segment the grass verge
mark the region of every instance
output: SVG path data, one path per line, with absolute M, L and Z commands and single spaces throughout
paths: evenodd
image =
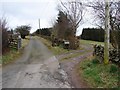
M 92 57 L 93 58 L 91 58 L 87 60 L 85 60 L 79 63 L 79 65 L 77 67 L 77 72 L 79 72 L 79 75 L 82 76 L 89 85 L 95 88 L 117 88 L 118 86 L 118 80 L 119 82 L 118 77 L 118 73 L 119 71 L 117 66 L 113 64 L 103 65 L 105 64 L 100 64 L 97 62 L 96 62 L 97 60 Z
M 40 40 L 56 55 L 59 55 L 64 53 L 71 52 L 68 50 L 67 49 L 63 49 L 61 46 L 56 46 L 54 47 L 52 45 L 51 41 L 48 40 L 41 37 L 39 37 Z M 38 37 L 37 37 L 38 38 Z
M 13 62 L 13 60 L 15 60 L 21 53 L 21 52 L 14 49 L 10 49 L 10 51 L 6 53 L 6 54 L 2 56 L 2 63 L 1 61 L 2 65 L 5 65 L 9 63 Z
M 3 55 L 2 54 L 2 59 L 0 60 L 0 64 L 4 65 L 3 66 L 14 61 L 15 60 L 20 56 L 21 56 L 23 50 L 25 46 L 29 43 L 29 39 L 28 38 L 26 39 L 22 39 L 22 46 L 20 50 L 12 49 L 11 47 L 10 51 Z

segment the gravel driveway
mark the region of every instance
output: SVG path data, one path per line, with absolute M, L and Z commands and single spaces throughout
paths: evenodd
M 2 88 L 71 88 L 72 86 L 68 83 L 68 79 L 67 75 L 64 70 L 61 69 L 58 61 L 54 55 L 48 49 L 42 42 L 36 39 L 31 38 L 30 41 L 29 45 L 25 48 L 24 52 L 21 58 L 20 58 L 13 63 L 6 66 L 2 68 Z

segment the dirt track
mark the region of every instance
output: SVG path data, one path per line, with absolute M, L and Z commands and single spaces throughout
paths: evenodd
M 36 39 L 32 39 L 31 37 L 29 45 L 25 48 L 24 52 L 21 58 L 17 60 L 13 63 L 4 67 L 2 70 L 2 88 L 71 88 L 72 86 L 68 83 L 68 79 L 67 75 L 63 69 L 61 69 L 58 60 L 56 58 L 48 49 L 43 43 Z
M 92 55 L 93 50 L 93 46 L 91 45 L 82 45 L 81 43 L 81 48 L 82 46 L 83 50 L 76 50 L 72 52 L 64 54 L 62 54 L 56 57 L 59 59 L 59 60 L 61 67 L 67 74 L 69 79 L 68 80 L 69 84 L 70 82 L 71 84 L 72 85 L 76 88 L 91 88 L 91 85 L 90 87 L 79 74 L 77 70 L 77 67 L 81 61 L 85 60 L 86 58 Z M 73 55 L 71 54 L 75 54 L 79 53 L 80 55 L 76 57 L 70 58 L 66 60 L 62 60 L 62 61 L 60 60 L 66 57 Z

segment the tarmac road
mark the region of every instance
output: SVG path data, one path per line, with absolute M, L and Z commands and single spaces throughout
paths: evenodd
M 56 58 L 41 41 L 33 38 L 31 38 L 30 41 L 29 45 L 25 48 L 23 55 L 17 60 L 13 63 L 6 66 L 2 68 L 2 88 L 71 88 L 72 86 L 68 83 L 68 79 L 67 75 L 65 71 L 61 69 L 58 60 Z

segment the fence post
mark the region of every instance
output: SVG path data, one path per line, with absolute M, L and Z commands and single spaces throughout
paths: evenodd
M 18 35 L 18 51 L 21 47 L 21 43 L 22 39 L 21 41 L 21 37 L 22 36 Z

